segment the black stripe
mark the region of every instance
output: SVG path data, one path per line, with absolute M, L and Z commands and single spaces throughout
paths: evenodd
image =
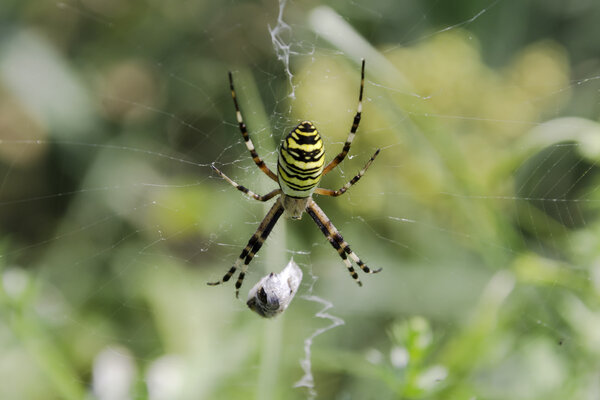
M 253 246 L 250 253 L 244 261 L 244 264 L 248 265 L 252 259 L 255 254 L 259 251 L 263 244 L 265 239 L 266 239 L 282 214 L 284 210 L 280 204 L 273 216 L 269 222 L 264 229 L 260 236 L 261 240 L 259 242 L 258 237 Z M 252 253 L 252 257 L 250 256 Z
M 293 130 L 299 129 L 301 132 L 315 132 L 316 130 L 316 128 L 311 123 L 307 122 L 304 122 L 300 124 L 296 126 Z
M 321 175 L 319 174 L 315 175 L 303 174 L 295 174 L 289 173 L 291 172 L 287 170 L 285 165 L 280 164 L 280 165 L 288 177 L 292 178 L 296 178 L 300 180 L 305 181 L 311 179 L 317 179 Z
M 294 147 L 287 143 L 286 142 L 286 146 L 283 148 L 287 151 L 291 150 L 298 153 L 299 154 L 304 157 L 311 156 L 309 157 L 314 157 L 318 155 L 320 153 L 324 153 L 323 150 L 322 146 L 315 149 L 311 151 L 307 151 L 303 149 Z M 293 140 L 291 137 L 289 140 Z
M 240 192 L 241 191 L 246 194 L 249 192 L 249 189 L 248 189 L 241 185 L 238 185 L 237 188 Z
M 249 241 L 249 242 L 242 252 L 238 258 L 239 259 L 243 259 L 248 255 L 249 251 L 250 253 L 251 245 L 252 247 L 257 239 L 257 236 L 254 234 Z
M 238 291 L 240 289 L 245 276 L 245 274 L 244 272 L 240 272 L 240 275 L 239 273 L 238 278 L 235 285 L 235 287 Z
M 286 186 L 290 187 L 290 188 L 295 190 L 304 191 L 309 190 L 318 185 L 319 181 L 315 181 L 315 183 L 311 184 L 299 184 L 291 182 L 285 179 L 285 177 L 281 176 L 281 179 L 285 182 Z
M 246 141 L 244 142 L 248 142 L 250 140 L 249 137 L 247 130 L 247 128 L 244 122 L 239 122 L 241 123 L 238 123 L 244 139 Z
M 309 152 L 299 149 L 294 148 L 290 148 L 287 146 L 281 146 L 280 152 L 284 150 L 291 156 L 294 160 L 304 162 L 315 162 L 320 160 L 324 155 L 324 151 L 321 149 L 317 149 Z
M 286 186 L 294 190 L 301 191 L 307 191 L 311 189 L 317 185 L 318 184 L 302 186 L 296 185 L 292 183 L 286 181 Z
M 310 135 L 297 135 L 298 139 L 294 138 L 291 133 L 290 133 L 287 138 L 293 140 L 298 144 L 308 144 L 310 145 L 320 143 L 321 139 L 318 134 Z
M 287 186 L 292 189 L 299 191 L 308 191 L 312 189 L 316 186 L 318 185 L 318 183 L 310 184 L 299 184 L 285 181 L 286 186 Z
M 340 243 L 344 243 L 344 240 L 342 236 L 339 232 L 336 232 L 333 237 L 334 239 L 335 240 L 339 242 Z
M 300 168 L 292 164 L 287 163 L 286 162 L 284 166 L 286 170 L 287 173 L 287 169 L 288 170 L 292 172 L 297 173 L 308 175 L 309 174 L 314 175 L 314 173 L 319 171 L 324 166 L 318 166 L 313 168 L 305 169 Z
M 290 149 L 286 147 L 286 148 L 282 149 L 288 153 L 294 160 L 299 161 L 303 161 L 303 158 L 300 152 L 296 149 Z
M 236 267 L 234 266 L 233 265 L 223 278 L 223 282 L 227 282 L 233 275 L 236 270 Z
M 272 219 L 267 226 L 263 232 L 262 231 L 261 237 L 264 241 L 270 233 L 279 218 L 282 214 L 284 210 L 284 208 L 283 207 L 279 207 L 277 211 L 275 213 Z
M 337 242 L 332 238 L 329 239 L 329 240 L 331 244 L 338 252 L 342 258 L 344 258 L 346 257 L 344 253 L 343 254 L 343 249 L 341 249 L 340 244 Z
M 313 219 L 321 231 L 327 236 L 329 236 L 329 232 L 327 228 L 313 210 L 309 207 L 305 210 Z

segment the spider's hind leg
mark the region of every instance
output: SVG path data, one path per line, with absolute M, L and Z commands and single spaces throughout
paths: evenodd
M 236 262 L 219 281 L 211 282 L 207 282 L 207 285 L 211 286 L 215 286 L 226 282 L 231 278 L 239 266 L 239 259 L 240 261 L 239 257 Z
M 376 273 L 380 272 L 383 268 L 372 269 L 370 268 L 362 262 L 358 256 L 352 251 L 347 243 L 348 242 L 343 241 L 343 239 L 340 235 L 340 238 L 342 242 L 341 246 L 349 256 L 365 273 Z
M 351 145 L 353 141 L 359 125 L 361 119 L 362 111 L 362 102 L 364 89 L 365 67 L 365 61 L 363 58 L 361 64 L 361 76 L 359 96 L 358 102 L 357 109 L 349 134 L 341 152 L 325 167 L 323 171 L 323 175 L 325 175 L 338 165 L 338 164 L 344 160 L 350 149 Z
M 311 199 L 306 209 L 307 213 L 311 216 L 322 232 L 327 238 L 331 244 L 337 251 L 352 277 L 360 287 L 362 284 L 348 257 L 349 257 L 366 273 L 376 273 L 381 271 L 381 268 L 373 270 L 363 263 L 360 259 L 350 248 L 348 244 L 343 238 L 339 232 L 316 203 Z
M 233 275 L 237 269 L 241 266 L 241 270 L 239 274 L 235 285 L 236 289 L 236 297 L 239 297 L 239 290 L 241 287 L 249 264 L 255 255 L 260 249 L 283 212 L 283 208 L 280 197 L 274 204 L 265 217 L 259 226 L 257 230 L 252 236 L 234 264 L 223 277 L 220 281 L 214 282 L 208 282 L 208 285 L 215 286 L 228 281 Z

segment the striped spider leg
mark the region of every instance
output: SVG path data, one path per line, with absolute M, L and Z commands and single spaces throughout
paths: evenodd
M 378 273 L 383 269 L 379 268 L 374 270 L 365 265 L 360 259 L 350 248 L 348 244 L 330 220 L 318 205 L 311 199 L 308 204 L 306 211 L 311 217 L 331 244 L 341 257 L 349 272 L 360 287 L 362 284 L 350 261 L 348 260 L 348 256 L 366 273 Z M 380 152 L 379 148 L 373 155 L 360 172 L 347 183 L 338 190 L 334 190 L 319 188 L 315 189 L 315 194 L 337 197 L 343 194 L 352 186 L 357 183 L 364 174 Z
M 236 93 L 234 88 L 233 79 L 231 71 L 229 71 L 228 74 L 231 94 L 234 104 L 236 112 L 236 116 L 241 133 L 245 142 L 246 146 L 250 153 L 255 164 L 268 176 L 277 183 L 277 176 L 270 170 L 259 156 L 256 151 L 247 131 L 247 128 L 243 120 L 242 116 L 237 99 Z
M 252 236 L 234 264 L 226 273 L 221 280 L 214 282 L 208 282 L 208 285 L 214 286 L 229 281 L 238 268 L 241 269 L 235 285 L 236 291 L 236 298 L 239 297 L 239 291 L 242 285 L 249 264 L 255 255 L 260 249 L 275 225 L 281 216 L 284 210 L 281 198 L 280 196 L 275 202 L 261 223 L 256 231 Z M 236 183 L 219 170 L 213 164 L 212 168 L 223 178 L 239 190 L 251 197 L 259 201 L 266 201 L 281 193 L 281 189 L 276 189 L 263 196 L 258 195 L 244 187 Z
M 365 66 L 365 61 L 366 60 L 362 59 L 361 68 L 361 78 L 359 94 L 359 99 L 357 107 L 357 111 L 353 120 L 350 132 L 345 143 L 341 152 L 325 167 L 323 171 L 323 175 L 325 175 L 337 166 L 337 165 L 344 160 L 349 151 L 354 138 L 358 128 L 361 119 L 362 113 L 362 103 L 364 88 Z
M 326 215 L 314 200 L 310 199 L 306 211 L 311 217 L 331 244 L 337 251 L 347 268 L 350 274 L 359 286 L 362 286 L 362 283 L 348 258 L 348 256 L 366 273 L 377 273 L 381 271 L 381 268 L 373 270 L 366 266 L 354 252 L 350 248 L 348 244 L 343 238 L 337 229 Z

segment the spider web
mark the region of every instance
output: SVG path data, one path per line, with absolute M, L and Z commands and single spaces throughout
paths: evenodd
M 435 1 L 395 3 L 331 2 L 318 8 L 294 2 L 208 4 L 197 2 L 141 4 L 86 0 L 44 4 L 25 2 L 0 9 L 4 24 L 0 48 L 0 338 L 4 355 L 0 358 L 1 398 L 117 398 L 262 398 L 593 398 L 597 393 L 599 257 L 598 244 L 599 71 L 594 28 L 600 7 L 587 0 L 573 3 L 499 0 L 473 5 Z M 367 59 L 362 123 L 347 159 L 321 182 L 323 187 L 337 189 L 354 176 L 378 147 L 383 151 L 360 182 L 339 198 L 314 197 L 355 252 L 381 274 L 360 276 L 365 286 L 357 288 L 334 250 L 310 220 L 278 224 L 250 266 L 240 297 L 266 273 L 281 270 L 293 255 L 306 278 L 290 307 L 274 321 L 261 320 L 235 299 L 232 283 L 211 289 L 205 283 L 219 278 L 229 268 L 270 207 L 246 199 L 209 170 L 213 162 L 239 183 L 263 195 L 275 186 L 253 164 L 239 133 L 227 84 L 227 69 L 232 69 L 242 113 L 258 153 L 274 171 L 279 140 L 301 120 L 311 119 L 322 133 L 329 160 L 343 145 L 356 110 L 361 58 Z

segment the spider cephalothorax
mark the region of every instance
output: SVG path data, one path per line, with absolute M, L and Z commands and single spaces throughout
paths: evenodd
M 228 281 L 239 267 L 241 269 L 235 286 L 237 297 L 249 264 L 264 242 L 283 213 L 294 219 L 300 219 L 304 211 L 308 213 L 339 254 L 351 275 L 358 284 L 362 285 L 348 257 L 353 261 L 366 273 L 376 273 L 381 269 L 373 270 L 366 266 L 352 250 L 325 214 L 312 198 L 313 194 L 332 196 L 338 196 L 344 193 L 361 178 L 379 153 L 379 148 L 358 174 L 338 190 L 323 189 L 318 187 L 321 178 L 339 164 L 347 155 L 361 119 L 365 61 L 362 60 L 360 89 L 357 109 L 350 132 L 342 150 L 330 163 L 324 166 L 324 144 L 316 127 L 310 121 L 304 121 L 297 125 L 282 141 L 279 150 L 277 174 L 273 173 L 259 157 L 249 136 L 238 105 L 231 72 L 229 74 L 230 88 L 236 111 L 237 120 L 246 145 L 255 163 L 265 174 L 278 183 L 279 187 L 265 195 L 258 195 L 243 186 L 237 184 L 213 165 L 211 166 L 217 173 L 240 191 L 259 201 L 267 201 L 279 195 L 275 202 L 234 264 L 220 281 L 207 283 L 211 285 L 217 285 Z

